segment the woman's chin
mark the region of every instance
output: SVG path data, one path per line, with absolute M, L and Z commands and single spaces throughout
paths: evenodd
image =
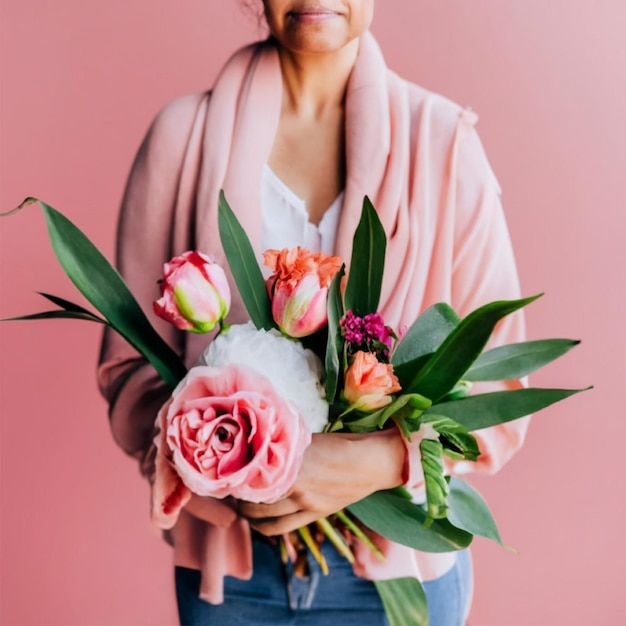
M 338 28 L 331 22 L 323 22 L 299 25 L 284 36 L 279 42 L 282 47 L 293 53 L 304 55 L 319 55 L 339 53 L 349 48 L 357 38 L 346 33 L 344 29 Z

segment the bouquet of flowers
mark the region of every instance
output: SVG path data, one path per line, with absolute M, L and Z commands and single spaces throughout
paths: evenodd
M 384 268 L 385 234 L 373 206 L 366 197 L 354 240 L 348 273 L 341 259 L 300 249 L 267 251 L 264 256 L 272 275 L 265 280 L 249 241 L 222 193 L 219 202 L 220 235 L 229 267 L 252 322 L 231 327 L 225 324 L 231 297 L 225 273 L 212 259 L 197 251 L 189 251 L 165 264 L 161 298 L 154 303 L 154 311 L 181 329 L 199 333 L 220 330 L 195 367 L 187 371 L 180 359 L 155 331 L 119 274 L 76 226 L 55 209 L 41 202 L 54 251 L 67 275 L 101 315 L 58 297 L 41 294 L 60 308 L 10 319 L 75 318 L 105 323 L 119 333 L 149 361 L 173 392 L 156 419 L 159 427 L 152 515 L 159 527 L 170 528 L 192 494 L 222 498 L 229 496 L 254 502 L 274 502 L 283 496 L 295 482 L 304 452 L 314 432 L 343 432 L 366 433 L 396 426 L 407 439 L 418 437 L 425 484 L 425 502 L 415 502 L 404 487 L 376 492 L 315 524 L 348 560 L 354 559 L 346 537 L 354 536 L 378 551 L 365 529 L 421 551 L 444 552 L 466 548 L 476 534 L 503 543 L 485 501 L 468 483 L 448 475 L 444 459 L 475 461 L 481 453 L 472 431 L 523 417 L 584 390 L 526 388 L 471 395 L 472 382 L 519 379 L 561 356 L 579 342 L 566 339 L 549 339 L 508 345 L 484 351 L 496 323 L 540 297 L 491 302 L 460 319 L 447 303 L 434 303 L 405 331 L 388 327 L 378 310 Z M 426 598 L 421 583 L 412 577 L 375 582 L 391 625 L 427 624 Z M 308 527 L 296 533 L 325 569 L 324 560 Z M 284 537 L 284 558 L 297 559 L 296 542 Z M 38 201 L 29 198 L 18 208 Z

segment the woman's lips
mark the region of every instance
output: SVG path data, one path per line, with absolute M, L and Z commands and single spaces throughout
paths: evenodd
M 301 24 L 312 24 L 321 23 L 340 16 L 337 12 L 326 9 L 318 9 L 312 8 L 310 9 L 303 9 L 289 12 L 288 17 Z

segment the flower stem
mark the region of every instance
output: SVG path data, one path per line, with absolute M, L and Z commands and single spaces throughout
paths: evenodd
M 340 510 L 336 514 L 339 520 L 359 539 L 382 561 L 386 558 L 382 552 L 354 521 L 346 514 L 344 510 Z
M 308 527 L 305 526 L 298 529 L 298 533 L 317 561 L 324 575 L 329 574 L 329 569 L 326 561 L 320 550 L 318 545 L 313 538 Z
M 285 539 L 282 535 L 279 539 L 279 545 L 280 551 L 281 561 L 284 565 L 288 563 L 289 559 L 289 555 Z
M 350 563 L 354 563 L 354 556 L 352 552 L 341 536 L 328 520 L 329 519 L 325 517 L 315 521 L 318 527 L 331 542 L 342 556 Z

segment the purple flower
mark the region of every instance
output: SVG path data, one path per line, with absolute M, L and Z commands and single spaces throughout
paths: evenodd
M 376 312 L 376 313 L 367 314 L 363 319 L 363 326 L 365 334 L 369 339 L 380 342 L 390 347 L 392 342 L 393 332 L 389 327 L 384 324 L 384 321 L 380 313 Z
M 355 315 L 350 309 L 340 321 L 340 326 L 342 330 L 342 333 L 347 343 L 352 344 L 359 344 L 363 342 L 363 320 Z
M 382 317 L 378 312 L 368 314 L 360 318 L 349 309 L 339 323 L 342 334 L 347 344 L 348 354 L 354 354 L 358 351 L 373 352 L 383 359 L 388 359 L 390 350 L 396 335 L 390 327 L 386 326 Z

